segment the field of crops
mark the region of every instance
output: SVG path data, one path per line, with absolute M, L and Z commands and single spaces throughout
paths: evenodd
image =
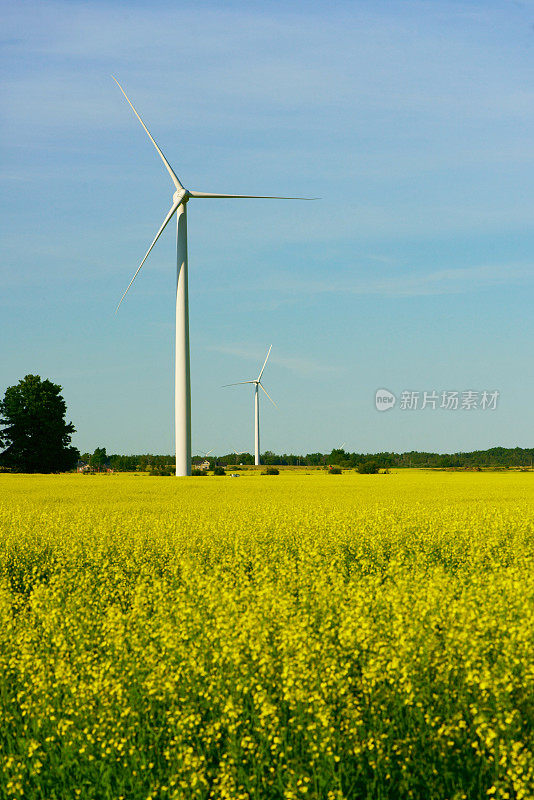
M 280 474 L 182 479 L 135 476 L 0 476 L 0 798 L 125 800 L 297 798 L 409 798 L 534 798 L 534 473 L 426 473 L 406 472 L 387 475 Z

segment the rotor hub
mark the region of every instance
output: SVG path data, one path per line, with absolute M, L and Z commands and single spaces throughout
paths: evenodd
M 190 195 L 188 191 L 184 189 L 176 191 L 173 196 L 173 203 L 186 203 L 189 199 Z

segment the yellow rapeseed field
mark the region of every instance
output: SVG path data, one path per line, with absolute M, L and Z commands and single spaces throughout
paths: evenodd
M 382 475 L 284 473 L 279 476 L 160 478 L 137 475 L 0 476 L 0 798 L 127 800 L 232 800 L 318 798 L 329 800 L 534 798 L 534 473 L 440 473 L 408 471 Z

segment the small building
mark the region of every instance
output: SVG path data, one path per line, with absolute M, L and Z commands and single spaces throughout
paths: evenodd
M 192 466 L 195 469 L 206 471 L 210 469 L 210 463 L 207 459 L 201 462 L 193 463 Z

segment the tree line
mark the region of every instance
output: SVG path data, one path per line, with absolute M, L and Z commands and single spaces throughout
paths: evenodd
M 494 447 L 484 450 L 446 454 L 417 451 L 399 453 L 395 452 L 361 453 L 335 448 L 328 453 L 315 452 L 304 455 L 294 454 L 277 454 L 269 450 L 262 454 L 261 461 L 263 466 L 292 466 L 357 468 L 362 465 L 375 465 L 378 469 L 399 468 L 469 469 L 486 468 L 509 468 L 532 467 L 534 463 L 534 448 L 514 448 Z M 105 466 L 116 471 L 148 471 L 175 467 L 175 458 L 172 454 L 162 455 L 148 454 L 132 455 L 110 454 L 105 458 Z M 200 454 L 193 456 L 193 462 L 198 463 L 208 461 L 211 469 L 217 466 L 249 466 L 254 464 L 254 456 L 250 453 L 230 453 L 217 456 L 204 456 Z M 100 465 L 101 451 L 106 448 L 97 448 L 98 454 L 97 462 L 90 453 L 83 454 L 82 459 L 87 463 L 95 467 Z
M 80 461 L 79 451 L 70 443 L 75 429 L 73 423 L 66 421 L 66 404 L 61 394 L 61 386 L 33 375 L 28 375 L 16 385 L 9 387 L 0 403 L 0 454 L 0 468 L 21 472 L 58 472 L 76 469 Z M 533 467 L 534 448 L 514 448 L 494 447 L 484 450 L 446 454 L 416 451 L 404 452 L 357 453 L 334 447 L 329 453 L 282 454 L 266 451 L 261 458 L 263 466 L 300 466 L 334 468 L 355 468 L 362 472 L 371 472 L 383 469 L 406 467 L 448 469 L 523 468 Z M 97 447 L 94 452 L 82 454 L 81 461 L 96 470 L 111 469 L 115 471 L 148 471 L 158 474 L 170 474 L 175 464 L 175 456 L 146 454 L 136 455 L 107 454 L 105 447 Z M 210 468 L 255 464 L 252 453 L 232 453 L 219 456 L 194 455 L 193 462 L 209 461 Z

